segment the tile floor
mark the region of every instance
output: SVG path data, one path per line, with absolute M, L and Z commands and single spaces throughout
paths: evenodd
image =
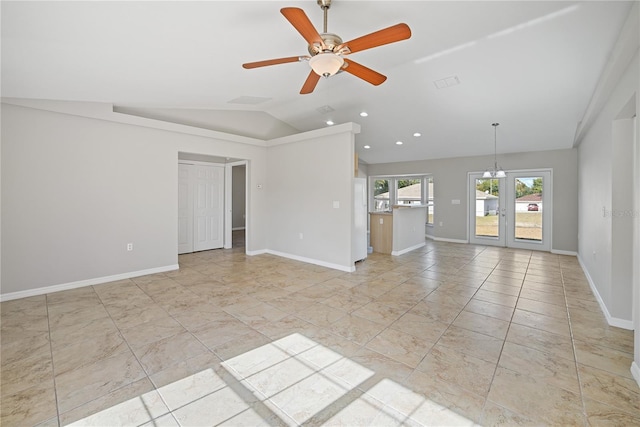
M 632 361 L 633 333 L 608 326 L 575 257 L 527 251 L 427 241 L 427 246 L 399 257 L 373 254 L 351 274 L 267 255 L 245 256 L 242 249 L 209 251 L 179 256 L 180 270 L 1 303 L 1 422 L 2 426 L 108 425 L 189 426 L 212 425 L 500 425 L 640 425 L 640 390 L 628 370 Z

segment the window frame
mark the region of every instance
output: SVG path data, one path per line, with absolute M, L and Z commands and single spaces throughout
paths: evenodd
M 398 181 L 409 179 L 421 179 L 421 204 L 427 206 L 427 215 L 425 222 L 428 227 L 433 227 L 435 214 L 435 204 L 433 195 L 429 193 L 429 183 L 434 188 L 434 179 L 432 173 L 424 173 L 420 174 L 405 174 L 383 175 L 375 175 L 369 176 L 369 184 L 368 201 L 371 212 L 383 212 L 386 210 L 376 210 L 375 194 L 375 182 L 378 180 L 388 180 L 389 204 L 389 210 L 393 206 L 398 204 Z M 429 220 L 429 214 L 430 210 L 432 214 L 431 223 Z

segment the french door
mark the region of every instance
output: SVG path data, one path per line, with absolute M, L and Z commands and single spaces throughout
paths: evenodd
M 470 243 L 546 251 L 551 251 L 552 190 L 550 170 L 528 170 L 522 171 L 507 172 L 505 178 L 483 178 L 481 173 L 469 173 L 469 217 Z

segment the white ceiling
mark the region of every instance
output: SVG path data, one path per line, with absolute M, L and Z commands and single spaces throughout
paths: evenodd
M 157 2 L 18 2 L 2 1 L 2 97 L 108 102 L 125 112 L 266 139 L 323 127 L 326 119 L 339 123 L 354 121 L 363 126 L 355 142 L 360 158 L 369 163 L 492 154 L 494 137 L 492 123 L 498 121 L 498 153 L 569 148 L 631 6 L 632 2 L 480 1 L 334 1 L 329 13 L 328 30 L 347 40 L 405 21 L 413 31 L 411 39 L 353 54 L 352 59 L 388 76 L 388 80 L 377 88 L 345 72 L 321 81 L 312 95 L 298 94 L 310 69 L 306 62 L 245 70 L 241 63 L 306 54 L 306 42 L 278 11 L 284 6 L 302 7 L 318 30 L 322 31 L 322 12 L 315 1 L 235 1 Z M 434 81 L 455 75 L 461 84 L 437 90 Z M 335 111 L 326 114 L 317 109 L 328 105 Z M 360 110 L 370 113 L 365 119 L 359 116 Z

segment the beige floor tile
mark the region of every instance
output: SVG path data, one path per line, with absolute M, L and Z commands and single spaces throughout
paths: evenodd
M 567 336 L 571 336 L 571 330 L 567 319 L 558 318 L 520 309 L 516 309 L 513 317 L 512 322 L 517 324 L 531 327 L 560 335 Z
M 409 334 L 427 343 L 435 344 L 435 343 L 445 331 L 448 326 L 448 324 L 436 321 L 426 317 L 411 313 L 406 313 L 391 325 L 390 328 Z
M 169 316 L 165 310 L 155 303 L 150 303 L 143 305 L 107 306 L 110 315 L 118 328 L 123 329 L 131 328 L 149 321 Z
M 78 342 L 72 344 L 58 345 L 52 345 L 53 364 L 54 364 L 56 375 L 71 371 L 100 360 L 108 358 L 121 353 L 130 353 L 130 350 L 119 331 L 110 331 L 109 332 L 97 333 Z
M 56 393 L 54 387 L 53 380 L 49 379 L 31 387 L 22 390 L 14 394 L 5 395 L 3 392 L 0 405 L 2 409 L 0 416 L 0 424 L 7 427 L 14 426 L 36 425 L 40 423 L 48 420 L 57 415 L 56 404 Z
M 308 307 L 304 310 L 297 313 L 297 317 L 317 326 L 323 327 L 327 327 L 346 315 L 349 314 L 348 313 L 329 306 L 322 303 L 318 303 Z
M 371 340 L 366 346 L 368 348 L 405 364 L 413 368 L 417 366 L 434 344 L 435 340 L 431 342 L 420 339 L 412 335 L 393 329 L 386 329 Z
M 231 315 L 226 314 L 218 320 L 208 322 L 192 330 L 193 335 L 210 349 L 219 346 L 240 336 L 254 331 L 253 329 Z
M 472 296 L 459 295 L 452 293 L 444 291 L 439 288 L 429 294 L 423 301 L 433 303 L 450 307 L 460 310 L 468 303 Z
M 521 288 L 520 286 L 515 286 L 507 284 L 498 283 L 494 282 L 486 281 L 480 288 L 480 289 L 493 292 L 501 293 L 514 296 L 518 296 L 520 292 Z
M 379 353 L 365 348 L 363 348 L 348 358 L 362 368 L 369 370 L 375 374 L 365 382 L 359 385 L 361 389 L 366 390 L 368 387 L 377 382 L 382 378 L 386 378 L 398 382 L 402 381 L 410 375 L 413 369 L 407 365 Z
M 518 324 L 512 323 L 507 336 L 506 341 L 514 343 L 540 351 L 548 353 L 555 357 L 561 357 L 570 360 L 574 360 L 574 355 L 572 343 L 570 337 L 560 335 Z
M 329 330 L 360 345 L 364 345 L 385 328 L 385 326 L 352 314 L 343 317 L 330 326 Z
M 442 345 L 463 353 L 486 361 L 494 364 L 498 361 L 504 340 L 454 326 L 450 326 L 440 338 L 437 345 Z
M 511 321 L 514 309 L 510 307 L 480 300 L 473 299 L 465 306 L 464 311 L 470 312 L 483 315 L 490 317 L 499 319 L 505 321 Z
M 518 426 L 539 427 L 541 423 L 534 419 L 523 416 L 507 409 L 488 400 L 487 401 L 484 408 L 481 425 L 486 426 Z
M 637 418 L 640 417 L 640 390 L 637 384 L 634 380 L 594 368 L 578 364 L 578 371 L 582 385 L 583 395 L 587 398 L 606 404 L 619 409 Z
M 243 335 L 239 335 L 232 339 L 220 345 L 210 348 L 220 359 L 225 360 L 237 356 L 255 348 L 259 347 L 268 343 L 271 341 L 268 337 L 254 330 L 251 330 Z
M 441 380 L 423 372 L 416 370 L 408 379 L 400 384 L 425 397 L 425 402 L 416 415 L 417 420 L 424 420 L 427 425 L 471 425 L 480 421 L 485 398 L 463 389 L 456 385 Z
M 501 367 L 520 373 L 527 376 L 538 378 L 551 385 L 563 388 L 577 394 L 581 393 L 578 378 L 576 365 L 574 361 L 560 357 L 555 357 L 548 353 L 543 352 L 513 343 L 506 341 L 498 365 Z
M 187 332 L 181 332 L 179 333 L 162 339 L 133 349 L 138 359 L 148 375 L 152 375 L 165 369 L 185 359 L 191 358 L 209 352 L 207 348 L 191 334 Z
M 635 416 L 629 413 L 623 412 L 616 408 L 594 400 L 586 398 L 584 400 L 587 419 L 590 425 L 605 426 L 629 426 L 640 425 L 640 418 L 636 412 Z
M 509 295 L 502 293 L 485 290 L 481 289 L 474 295 L 473 299 L 497 304 L 510 307 L 515 307 L 518 300 L 518 296 Z
M 422 316 L 430 320 L 448 324 L 452 323 L 458 315 L 461 309 L 461 306 L 451 306 L 425 300 L 422 300 L 411 309 L 408 313 Z
M 136 425 L 141 424 L 155 417 L 169 412 L 168 408 L 162 401 L 150 382 L 146 377 L 117 389 L 98 398 L 64 413 L 60 414 L 60 425 L 92 426 L 123 425 Z
M 321 302 L 329 306 L 349 313 L 367 304 L 373 300 L 365 295 L 360 295 L 352 293 L 352 289 L 339 292 Z
M 93 363 L 59 375 L 55 376 L 59 412 L 66 412 L 88 402 L 105 395 L 121 387 L 139 380 L 145 377 L 145 373 L 135 357 L 131 352 L 126 352 Z
M 406 312 L 406 309 L 402 308 L 394 307 L 376 301 L 368 304 L 352 312 L 351 314 L 380 324 L 386 326 L 390 325 Z
M 488 335 L 503 340 L 506 336 L 509 325 L 509 322 L 498 319 L 480 314 L 474 313 L 467 311 L 462 311 L 453 323 L 453 325 L 462 328 Z
M 47 352 L 39 352 L 31 354 L 24 358 L 19 359 L 12 363 L 3 365 L 0 377 L 0 392 L 2 396 L 14 395 L 24 390 L 53 380 L 53 365 L 51 359 L 51 354 Z
M 234 312 L 234 316 L 246 324 L 253 327 L 266 324 L 264 323 L 280 320 L 289 314 L 282 311 L 266 303 L 261 303 L 258 305 L 253 305 L 239 312 Z
M 525 298 L 520 298 L 517 303 L 516 308 L 520 309 L 563 319 L 567 319 L 567 308 L 556 305 Z
M 577 362 L 580 364 L 592 367 L 632 379 L 633 378 L 630 371 L 630 367 L 633 361 L 633 354 L 620 351 L 599 345 L 592 344 L 577 340 L 575 340 L 574 344 Z
M 585 420 L 582 411 L 582 403 L 579 395 L 564 389 L 548 384 L 545 379 L 527 376 L 498 366 L 489 394 L 488 399 L 513 412 L 520 414 L 529 419 L 535 420 L 541 424 L 554 425 L 585 425 Z
M 480 396 L 486 396 L 488 392 L 496 368 L 496 364 L 471 356 L 465 354 L 461 352 L 441 345 L 436 345 L 425 357 L 416 369 L 429 375 L 448 383 L 454 384 L 462 388 L 472 392 Z
M 219 390 L 178 409 L 172 413 L 181 426 L 188 426 L 216 425 L 242 413 L 250 408 L 253 402 L 247 402 L 229 387 L 226 387 Z
M 554 293 L 536 290 L 532 289 L 524 286 L 520 294 L 520 298 L 524 298 L 556 305 L 562 309 L 566 309 L 566 303 L 565 298 L 563 293 Z
M 609 326 L 575 257 L 521 250 L 428 241 L 423 248 L 398 257 L 373 253 L 350 274 L 271 255 L 246 256 L 243 247 L 179 255 L 180 270 L 0 303 L 1 332 L 2 425 L 56 426 L 74 421 L 104 424 L 105 416 L 113 423 L 173 426 L 218 420 L 224 425 L 325 425 L 472 425 L 638 424 L 640 394 L 628 371 L 634 347 L 633 332 Z M 243 375 L 221 365 L 222 360 L 241 362 L 244 376 L 264 377 L 258 384 L 274 397 L 261 401 L 239 382 Z M 297 370 L 288 366 L 276 373 L 274 366 L 287 361 L 310 374 L 295 378 Z M 282 352 L 282 359 L 271 360 L 269 345 Z M 152 375 L 148 375 L 128 348 L 132 347 Z
M 177 334 L 185 331 L 185 328 L 179 323 L 171 317 L 160 317 L 127 329 L 122 329 L 121 333 L 131 348 L 135 348 L 143 346 Z

